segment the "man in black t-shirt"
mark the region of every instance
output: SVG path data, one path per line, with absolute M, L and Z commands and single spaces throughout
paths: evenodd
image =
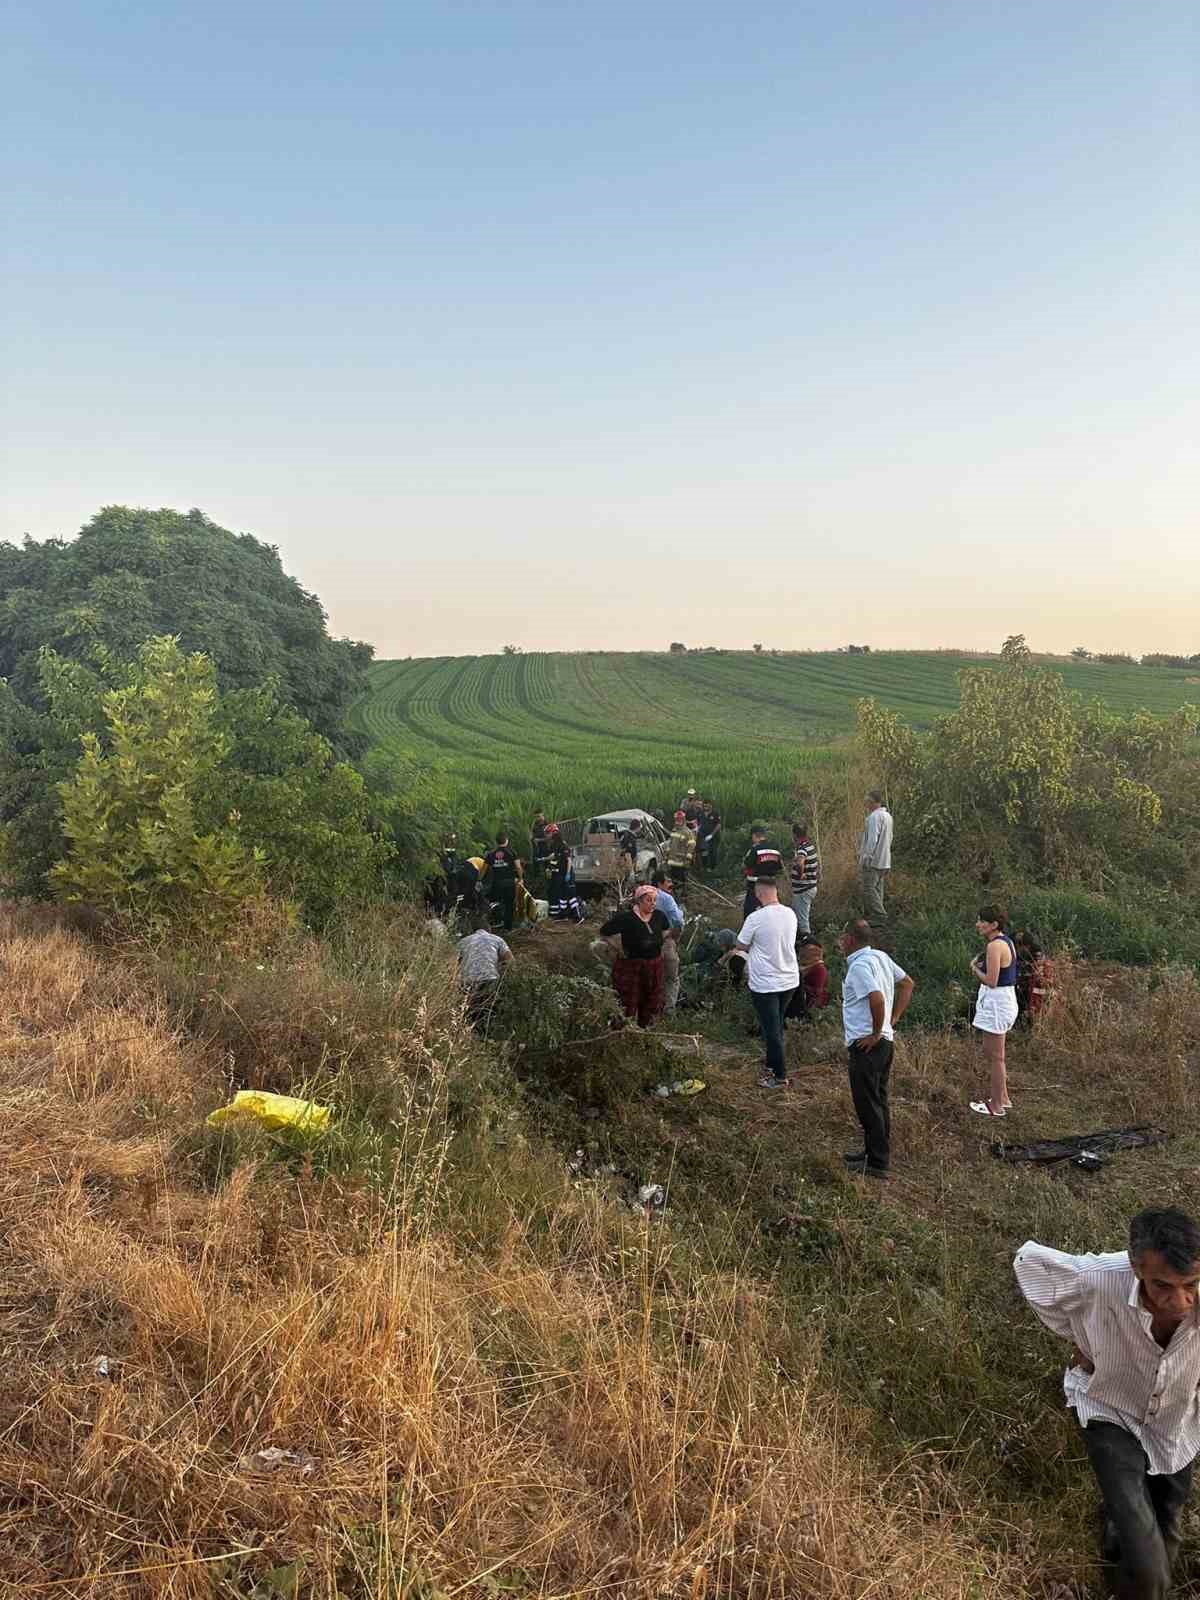
M 760 908 L 756 893 L 756 886 L 759 881 L 771 881 L 780 876 L 783 870 L 782 854 L 769 843 L 765 826 L 757 823 L 751 826 L 751 844 L 743 859 L 743 871 L 747 887 L 743 905 L 743 919 Z
M 514 917 L 516 884 L 521 871 L 521 865 L 515 853 L 510 847 L 507 834 L 502 833 L 498 837 L 496 846 L 485 856 L 487 891 L 491 899 L 499 905 L 501 925 L 507 930 L 512 931 Z
M 708 870 L 715 869 L 718 863 L 720 834 L 722 825 L 720 816 L 711 800 L 705 799 L 698 820 L 698 847 L 702 866 Z
M 618 843 L 620 851 L 629 859 L 629 872 L 635 872 L 637 865 L 637 855 L 641 845 L 642 824 L 640 819 L 632 818 L 626 828 L 618 832 Z
M 547 824 L 544 811 L 539 809 L 534 816 L 531 828 L 531 856 L 533 865 L 536 870 L 546 869 L 551 856 L 551 847 L 547 832 Z

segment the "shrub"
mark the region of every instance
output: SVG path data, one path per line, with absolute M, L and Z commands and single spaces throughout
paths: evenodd
M 1192 742 L 1200 722 L 1200 711 L 1187 705 L 1165 719 L 1141 711 L 1122 718 L 1069 692 L 1060 673 L 1035 665 L 1021 635 L 1005 641 L 1000 669 L 968 668 L 959 673 L 959 709 L 936 720 L 929 734 L 918 734 L 871 698 L 858 703 L 858 733 L 880 775 L 899 798 L 905 828 L 919 855 L 938 868 L 952 864 L 986 879 L 1009 860 L 1045 875 L 1096 870 L 1108 860 L 1123 860 L 1151 837 L 1161 818 L 1162 805 L 1152 783 Z
M 513 1062 L 517 1075 L 532 1086 L 575 1093 L 590 1104 L 615 1104 L 640 1091 L 667 1054 L 651 1035 L 626 1026 L 613 992 L 587 978 L 556 975 L 513 965 L 499 984 L 488 1024 L 488 1036 L 514 1044 Z
M 412 877 L 429 833 L 411 822 L 429 787 L 398 770 L 371 781 L 336 756 L 330 743 L 281 702 L 273 684 L 220 696 L 209 657 L 183 654 L 174 638 L 146 640 L 130 663 L 98 653 L 93 668 L 44 652 L 40 664 L 49 711 L 33 714 L 12 697 L 0 698 L 0 728 L 25 742 L 0 758 L 4 854 L 10 863 L 23 848 L 16 886 L 44 893 L 46 881 L 62 898 L 93 905 L 107 917 L 139 932 L 186 928 L 211 936 L 227 933 L 241 907 L 258 892 L 297 901 L 311 924 L 323 925 L 339 910 L 381 894 L 393 868 Z
M 196 802 L 229 747 L 213 724 L 215 690 L 212 663 L 202 656 L 184 657 L 173 640 L 159 639 L 144 645 L 128 686 L 109 691 L 101 701 L 108 732 L 107 749 L 91 729 L 82 734 L 83 753 L 74 777 L 60 785 L 68 855 L 51 870 L 51 882 L 63 900 L 86 903 L 130 930 L 163 932 L 168 926 L 205 935 L 223 934 L 244 902 L 261 890 L 261 854 L 243 845 L 232 816 L 222 828 L 204 831 Z
M 1135 965 L 1148 965 L 1162 960 L 1169 954 L 1169 944 L 1163 930 L 1148 914 L 1105 896 L 1074 887 L 1028 888 L 1015 897 L 1009 914 L 1012 927 L 1030 927 L 1051 947 L 1069 941 L 1081 955 L 1090 960 L 1105 960 Z

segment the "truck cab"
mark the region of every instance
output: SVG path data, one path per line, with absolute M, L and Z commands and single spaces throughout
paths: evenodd
M 635 807 L 597 815 L 585 820 L 581 843 L 572 850 L 572 859 L 577 885 L 614 885 L 630 875 L 629 858 L 620 850 L 619 838 L 635 819 L 641 824 L 636 863 L 636 874 L 644 880 L 665 863 L 668 838 L 667 829 L 650 813 Z

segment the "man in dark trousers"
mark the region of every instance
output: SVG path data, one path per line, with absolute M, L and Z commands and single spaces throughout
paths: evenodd
M 1127 1249 L 1115 1253 L 1071 1255 L 1029 1240 L 1017 1252 L 1013 1267 L 1023 1296 L 1044 1324 L 1072 1346 L 1063 1383 L 1067 1406 L 1076 1412 L 1085 1448 L 1102 1495 L 1101 1552 L 1113 1592 L 1122 1600 L 1164 1600 L 1181 1540 L 1181 1521 L 1200 1444 L 1200 1418 L 1196 1398 L 1200 1385 L 1200 1228 L 1190 1216 L 1175 1208 L 1141 1210 L 1130 1223 Z
M 855 1173 L 880 1180 L 887 1178 L 890 1161 L 890 1125 L 889 1080 L 894 1050 L 894 1027 L 908 1007 L 914 988 L 913 980 L 883 951 L 873 947 L 871 926 L 861 919 L 847 925 L 839 944 L 848 962 L 843 983 L 843 1017 L 851 1096 L 864 1134 L 864 1149 L 845 1154 L 844 1160 Z
M 743 859 L 743 871 L 746 884 L 746 891 L 742 908 L 743 920 L 759 908 L 755 887 L 760 880 L 773 882 L 783 871 L 783 863 L 781 853 L 768 843 L 767 830 L 761 823 L 754 823 L 751 828 L 751 843 Z
M 705 799 L 698 820 L 698 846 L 701 866 L 707 871 L 715 870 L 718 865 L 721 828 L 721 818 L 711 799 Z
M 513 927 L 515 904 L 516 884 L 521 872 L 521 864 L 511 847 L 506 833 L 501 833 L 498 837 L 496 846 L 485 855 L 486 871 L 486 890 L 490 899 L 499 905 L 500 923 L 504 929 L 511 931 Z
M 546 869 L 551 856 L 551 847 L 547 832 L 547 823 L 544 811 L 539 809 L 534 815 L 531 827 L 531 858 L 535 871 L 542 871 Z

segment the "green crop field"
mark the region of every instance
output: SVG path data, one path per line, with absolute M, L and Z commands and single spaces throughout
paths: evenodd
M 442 769 L 450 780 L 456 814 L 490 824 L 501 819 L 522 825 L 537 804 L 561 819 L 620 804 L 672 806 L 688 786 L 713 794 L 731 821 L 746 821 L 751 814 L 785 815 L 804 770 L 838 762 L 835 740 L 853 730 L 855 700 L 871 694 L 919 727 L 957 703 L 956 673 L 965 665 L 988 665 L 993 661 L 935 652 L 785 654 L 722 652 L 713 654 L 597 653 L 446 657 L 375 662 L 370 693 L 356 708 L 353 722 L 378 744 Z M 1200 675 L 1179 670 L 1069 663 L 1061 667 L 1070 686 L 1123 711 L 1142 706 L 1163 713 L 1200 696 Z

